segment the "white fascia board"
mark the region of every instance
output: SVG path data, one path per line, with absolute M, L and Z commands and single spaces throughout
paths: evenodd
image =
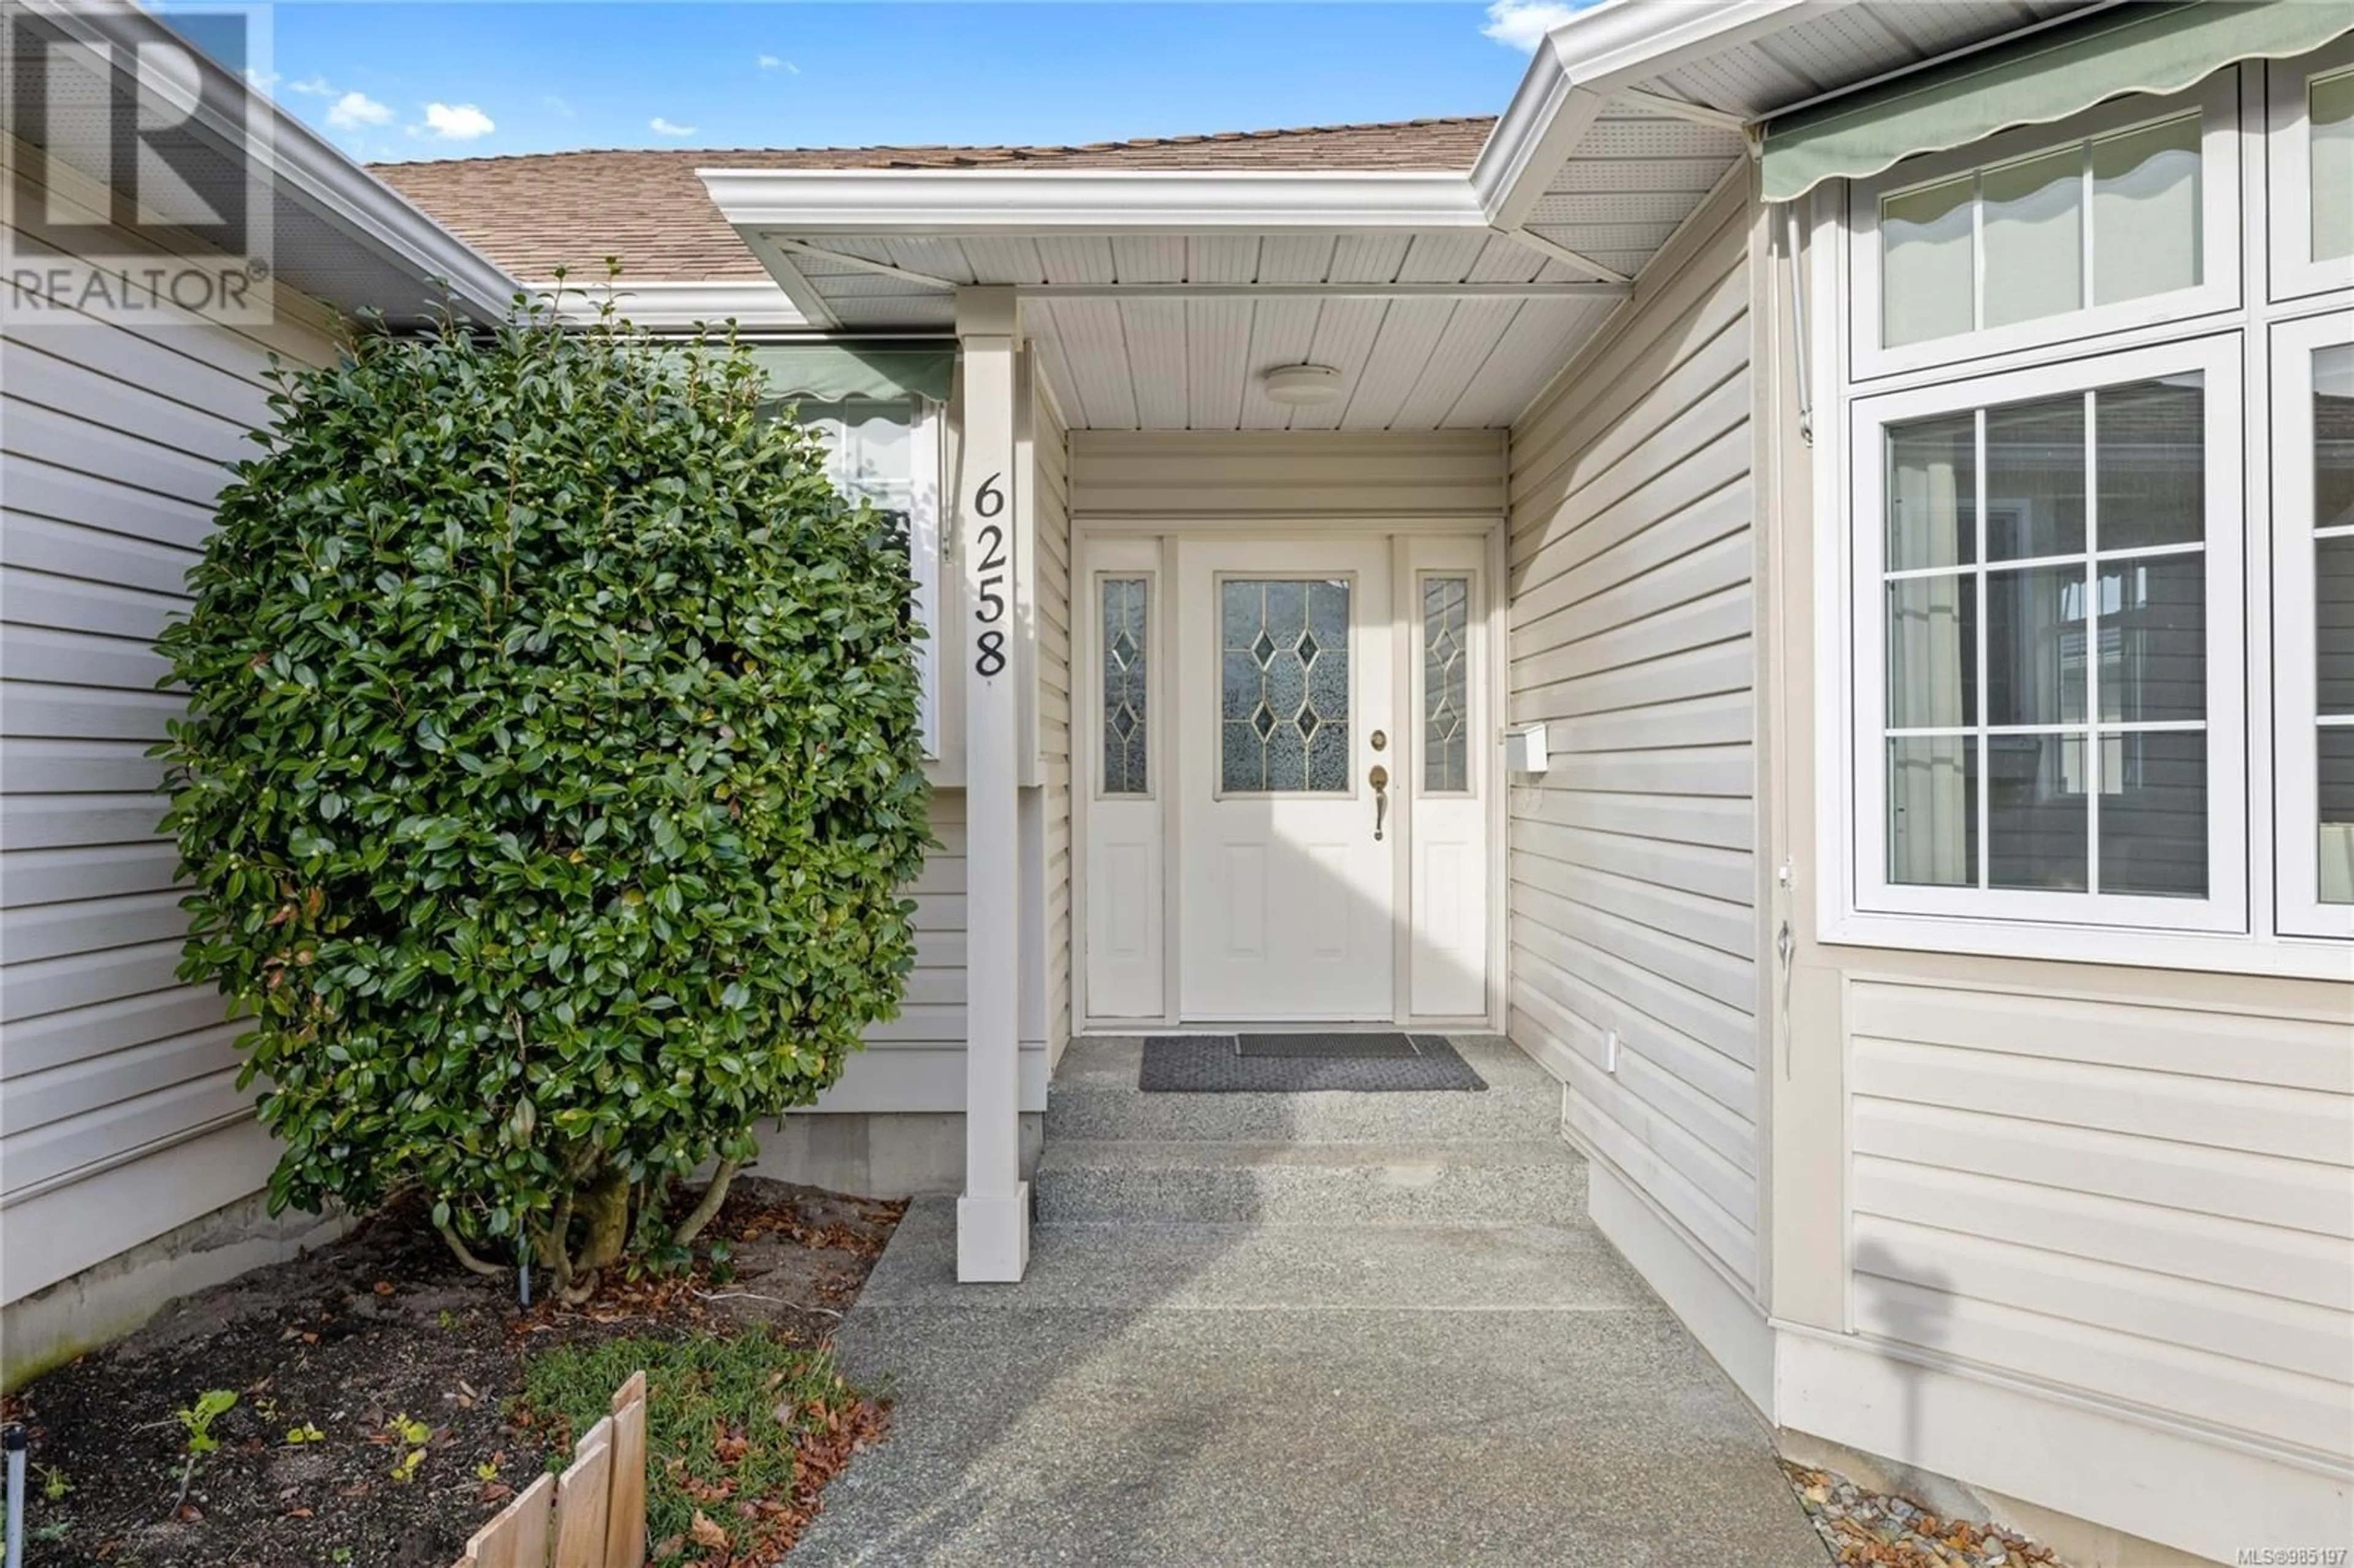
M 1592 93 L 1582 93 L 1549 48 L 1540 47 L 1510 103 L 1479 152 L 1469 176 L 1476 194 L 1494 227 L 1511 229 L 1520 228 L 1557 170 L 1600 111 L 1602 101 Z
M 749 239 L 768 230 L 795 237 L 912 233 L 933 236 L 1053 233 L 1188 233 L 1229 230 L 1272 234 L 1486 228 L 1489 220 L 1466 175 L 1455 171 L 1257 171 L 1246 173 L 1116 170 L 794 170 L 710 168 L 696 171 L 721 214 Z
M 1471 178 L 1482 203 L 1499 228 L 1519 227 L 1614 93 L 1718 52 L 1748 43 L 1850 4 L 1854 0 L 1723 0 L 1705 5 L 1684 0 L 1611 0 L 1575 15 L 1551 31 L 1474 164 Z
M 1539 58 L 1548 55 L 1578 84 L 1604 91 L 1671 71 L 1695 60 L 1780 32 L 1806 20 L 1841 10 L 1855 0 L 1718 0 L 1703 6 L 1682 0 L 1614 0 L 1574 15 L 1551 31 Z
M 812 324 L 779 285 L 769 279 L 726 281 L 631 281 L 624 278 L 613 291 L 620 314 L 639 328 L 655 331 L 679 331 L 707 323 L 716 327 L 731 321 L 745 330 L 802 330 Z M 566 321 L 585 323 L 595 319 L 607 292 L 601 284 L 584 287 L 575 281 L 563 285 L 558 312 Z M 535 298 L 555 294 L 559 285 L 551 281 L 529 285 Z
M 445 280 L 458 303 L 486 321 L 509 315 L 521 283 L 317 135 L 280 106 L 153 16 L 130 6 L 83 7 L 56 0 L 34 0 L 43 18 L 89 41 L 135 52 L 141 45 L 169 45 L 195 61 L 198 70 L 217 83 L 236 82 L 239 92 L 262 97 L 270 119 L 266 172 L 276 185 L 363 247 L 424 278 Z M 205 132 L 229 147 L 250 153 L 253 144 L 246 124 L 220 114 L 221 95 L 205 90 L 190 98 L 166 82 L 165 89 Z M 348 311 L 381 302 L 373 300 L 325 300 L 322 302 Z

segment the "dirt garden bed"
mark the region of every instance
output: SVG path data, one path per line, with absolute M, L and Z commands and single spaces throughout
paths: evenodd
M 512 1287 L 463 1271 L 417 1214 L 379 1215 L 332 1246 L 180 1301 L 133 1337 L 44 1375 L 6 1403 L 31 1432 L 27 1563 L 107 1563 L 112 1568 L 448 1568 L 476 1528 L 559 1455 L 633 1362 L 650 1361 L 650 1532 L 655 1563 L 742 1568 L 776 1562 L 817 1507 L 824 1480 L 883 1429 L 883 1406 L 834 1374 L 827 1342 L 905 1208 L 744 1178 L 705 1237 L 721 1244 L 688 1271 L 611 1286 L 584 1308 L 519 1310 Z M 177 1500 L 189 1443 L 184 1417 L 208 1390 L 235 1393 L 237 1401 L 208 1423 L 217 1449 L 202 1455 L 183 1499 Z

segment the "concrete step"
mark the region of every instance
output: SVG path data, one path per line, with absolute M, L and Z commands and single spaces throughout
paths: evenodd
M 1509 1090 L 1417 1093 L 1154 1094 L 1058 1082 L 1050 1090 L 1044 1125 L 1047 1139 L 1245 1142 L 1531 1141 L 1558 1133 L 1562 1119 L 1558 1096 Z
M 1253 1224 L 1577 1224 L 1585 1214 L 1585 1171 L 1583 1161 L 1561 1140 L 1430 1143 L 1305 1143 L 1050 1139 L 1033 1180 L 1038 1218 L 1042 1223 L 1156 1222 Z
M 955 1282 L 955 1202 L 929 1197 L 912 1205 L 860 1296 L 861 1307 L 1039 1309 L 1148 1308 L 1262 1310 L 1555 1311 L 1649 1310 L 1654 1300 L 1642 1282 L 1582 1216 L 1574 1224 L 1350 1225 L 1320 1227 L 1190 1223 L 1045 1224 L 1034 1227 L 1030 1266 L 1021 1285 L 1002 1288 L 960 1286 Z
M 1457 1047 L 1490 1086 L 1485 1092 L 1232 1094 L 1142 1093 L 1137 1086 L 1142 1041 L 1132 1037 L 1076 1040 L 1055 1071 L 1044 1122 L 1047 1139 L 1278 1142 L 1541 1141 L 1558 1135 L 1561 1122 L 1561 1086 L 1508 1042 L 1458 1041 Z

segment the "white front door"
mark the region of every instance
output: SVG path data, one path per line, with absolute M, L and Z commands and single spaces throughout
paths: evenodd
M 1187 1021 L 1392 1021 L 1398 1012 L 1393 980 L 1400 791 L 1394 738 L 1391 548 L 1387 540 L 1288 542 L 1201 539 L 1178 545 L 1178 716 L 1180 1015 Z

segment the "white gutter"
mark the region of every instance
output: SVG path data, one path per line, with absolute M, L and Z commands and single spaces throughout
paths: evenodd
M 612 292 L 619 314 L 639 328 L 656 331 L 685 330 L 703 323 L 716 325 L 731 321 L 746 330 L 801 330 L 811 325 L 805 315 L 773 280 L 730 281 L 631 281 L 625 275 Z M 608 292 L 602 281 L 585 285 L 577 280 L 567 280 L 561 286 L 559 313 L 565 320 L 582 323 L 594 320 Z M 530 284 L 528 291 L 535 297 L 556 296 L 560 286 L 552 280 Z
M 1108 170 L 794 170 L 709 168 L 696 173 L 726 219 L 743 232 L 777 228 L 797 237 L 918 231 L 941 236 L 1066 232 L 1180 234 L 1229 229 L 1265 233 L 1487 228 L 1490 221 L 1469 180 L 1459 172 Z
M 281 200 L 291 199 L 360 245 L 421 278 L 444 280 L 460 305 L 484 320 L 506 317 L 523 286 L 490 260 L 453 235 L 196 47 L 153 16 L 128 6 L 89 7 L 53 0 L 26 0 L 29 7 L 73 37 L 135 53 L 141 45 L 164 45 L 186 52 L 212 87 L 190 101 L 175 93 L 193 122 L 225 146 L 244 153 L 254 145 L 245 122 L 221 112 L 218 105 L 259 96 L 271 119 L 266 169 Z M 378 302 L 326 300 L 323 302 L 348 309 Z

